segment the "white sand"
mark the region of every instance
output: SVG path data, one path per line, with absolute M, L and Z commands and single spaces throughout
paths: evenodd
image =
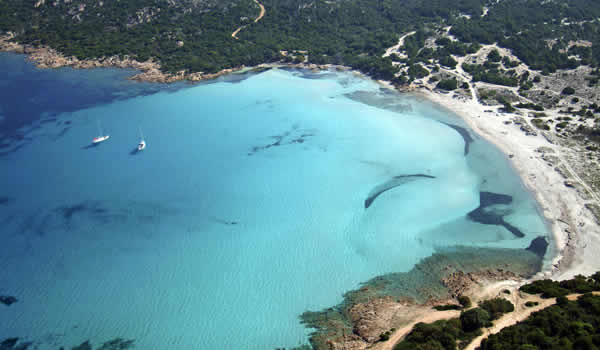
M 545 276 L 558 279 L 569 278 L 577 274 L 588 275 L 600 270 L 600 235 L 600 229 L 591 214 L 584 206 L 586 202 L 576 190 L 565 186 L 563 177 L 541 158 L 541 153 L 534 151 L 542 146 L 552 148 L 571 172 L 575 174 L 560 154 L 565 151 L 561 146 L 550 143 L 543 135 L 527 136 L 518 125 L 503 123 L 512 119 L 517 114 L 501 114 L 496 112 L 497 107 L 484 106 L 475 99 L 464 98 L 453 93 L 446 94 L 420 89 L 417 94 L 450 110 L 459 116 L 478 134 L 495 145 L 508 156 L 512 155 L 511 161 L 514 168 L 520 175 L 524 184 L 535 195 L 542 213 L 547 220 L 555 238 L 556 254 L 552 261 L 537 277 Z

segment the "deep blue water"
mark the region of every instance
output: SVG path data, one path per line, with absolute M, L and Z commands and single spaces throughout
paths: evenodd
M 294 71 L 274 70 L 233 80 L 193 86 L 182 84 L 171 86 L 125 81 L 131 71 L 105 69 L 87 71 L 34 69 L 21 55 L 0 54 L 0 131 L 3 148 L 0 157 L 0 295 L 14 295 L 19 301 L 9 306 L 0 305 L 0 339 L 17 336 L 44 349 L 75 346 L 88 339 L 95 345 L 116 337 L 131 339 L 142 349 L 269 349 L 306 343 L 308 333 L 297 317 L 306 310 L 317 310 L 337 304 L 344 292 L 379 274 L 408 270 L 438 248 L 458 245 L 522 248 L 547 231 L 533 201 L 502 154 L 474 134 L 467 150 L 460 120 L 431 104 L 381 89 L 376 83 L 348 73 L 306 74 Z M 511 200 L 485 206 L 485 211 L 511 225 L 480 223 L 468 215 L 479 207 L 482 190 L 502 194 Z M 98 134 L 98 123 L 111 139 L 93 148 L 90 140 Z M 142 129 L 148 146 L 143 152 L 134 152 Z M 525 237 L 518 237 L 506 227 L 516 227 Z

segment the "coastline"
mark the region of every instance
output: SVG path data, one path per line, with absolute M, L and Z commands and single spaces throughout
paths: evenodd
M 600 265 L 600 258 L 587 251 L 585 240 L 597 240 L 600 235 L 600 231 L 591 214 L 585 207 L 585 199 L 571 186 L 567 186 L 564 179 L 544 157 L 546 151 L 559 156 L 563 147 L 553 142 L 553 136 L 549 134 L 528 135 L 510 119 L 521 116 L 517 113 L 500 113 L 496 107 L 485 106 L 473 98 L 469 98 L 453 93 L 440 93 L 424 87 L 410 91 L 414 95 L 425 99 L 459 116 L 475 133 L 494 145 L 506 156 L 526 187 L 534 196 L 543 216 L 546 220 L 552 233 L 554 241 L 554 254 L 549 265 L 537 274 L 535 278 L 567 278 L 579 274 L 589 274 L 596 270 L 592 267 Z
M 224 69 L 215 73 L 193 72 L 179 71 L 175 73 L 166 73 L 162 71 L 160 63 L 150 59 L 144 62 L 140 62 L 127 56 L 121 57 L 117 56 L 103 57 L 95 59 L 91 59 L 81 60 L 73 56 L 66 56 L 54 49 L 42 46 L 38 47 L 30 45 L 26 45 L 10 41 L 15 35 L 11 31 L 0 36 L 0 52 L 11 52 L 19 54 L 25 54 L 30 61 L 34 63 L 37 68 L 45 69 L 67 67 L 78 69 L 111 68 L 134 69 L 140 72 L 127 79 L 133 80 L 157 83 L 171 83 L 186 80 L 192 82 L 197 82 L 214 79 L 224 75 L 243 70 L 247 67 L 244 66 L 233 68 Z
M 0 52 L 9 52 L 26 55 L 27 59 L 34 63 L 37 68 L 44 69 L 52 69 L 66 67 L 77 69 L 112 68 L 131 69 L 138 70 L 138 73 L 127 79 L 132 80 L 156 83 L 172 83 L 182 81 L 194 83 L 215 79 L 233 73 L 243 73 L 248 71 L 266 69 L 276 67 L 287 67 L 317 70 L 337 69 L 342 70 L 351 70 L 351 68 L 329 64 L 323 65 L 300 63 L 293 64 L 275 63 L 265 63 L 250 67 L 243 66 L 223 69 L 215 73 L 193 72 L 182 70 L 175 73 L 162 72 L 160 63 L 150 59 L 144 62 L 140 62 L 127 56 L 114 56 L 80 60 L 73 56 L 65 56 L 53 48 L 42 46 L 38 47 L 10 41 L 16 36 L 11 32 L 0 34 Z

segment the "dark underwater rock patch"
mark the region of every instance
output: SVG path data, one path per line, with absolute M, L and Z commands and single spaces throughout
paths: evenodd
M 295 144 L 301 144 L 305 142 L 307 138 L 311 137 L 316 135 L 314 133 L 308 130 L 300 130 L 297 125 L 294 125 L 291 130 L 289 130 L 279 135 L 276 135 L 269 137 L 275 140 L 274 142 L 261 146 L 254 146 L 248 154 L 250 156 L 273 147 Z
M 92 347 L 89 340 L 88 340 L 79 345 L 72 348 L 72 350 L 92 350 Z
M 512 201 L 512 196 L 490 192 L 481 191 L 480 194 L 480 206 L 467 214 L 469 220 L 483 224 L 490 225 L 498 225 L 504 227 L 514 235 L 519 238 L 526 236 L 521 230 L 505 221 L 504 217 L 511 213 L 504 211 L 497 211 L 489 210 L 488 207 L 498 204 L 510 204 Z
M 127 340 L 120 338 L 116 338 L 106 342 L 101 345 L 101 346 L 96 348 L 96 350 L 124 350 L 129 349 L 134 347 L 134 340 Z M 88 340 L 77 346 L 71 348 L 71 350 L 92 350 L 93 348 L 89 340 Z M 64 350 L 64 346 L 60 349 Z
M 373 189 L 365 200 L 364 205 L 365 209 L 367 209 L 371 206 L 375 199 L 383 193 L 394 188 L 410 182 L 418 180 L 420 178 L 424 178 L 435 179 L 435 176 L 428 175 L 424 174 L 410 174 L 408 175 L 402 175 L 394 176 L 393 178 L 382 184 L 377 186 Z
M 11 338 L 8 338 L 0 342 L 0 350 L 26 350 L 30 347 L 32 343 L 30 342 L 23 342 L 19 344 L 19 338 L 15 337 Z
M 14 303 L 18 301 L 18 300 L 16 297 L 12 296 L 0 296 L 0 303 L 9 306 Z
M 530 244 L 526 249 L 543 258 L 545 255 L 549 244 L 544 236 L 539 236 L 532 240 Z

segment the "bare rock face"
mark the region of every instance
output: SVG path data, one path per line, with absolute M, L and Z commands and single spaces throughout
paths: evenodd
M 399 310 L 402 305 L 389 296 L 387 297 L 374 299 L 368 302 L 354 305 L 349 311 L 352 324 L 354 325 L 353 332 L 365 341 L 371 343 L 378 341 L 380 334 L 389 330 L 394 316 Z
M 495 270 L 490 270 L 465 273 L 461 271 L 457 271 L 449 274 L 442 279 L 442 282 L 449 290 L 450 295 L 455 298 L 464 294 L 476 287 L 481 286 L 482 282 L 487 281 L 516 280 L 520 280 L 521 278 L 511 271 L 507 271 L 500 269 Z

